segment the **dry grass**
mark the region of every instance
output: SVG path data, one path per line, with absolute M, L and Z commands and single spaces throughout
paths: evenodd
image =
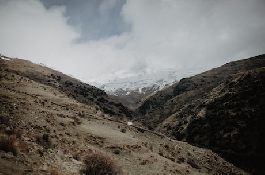
M 56 168 L 50 168 L 49 172 L 50 170 L 50 175 L 63 175 L 61 171 Z
M 9 80 L 12 72 L 4 71 L 8 75 L 1 79 L 0 94 L 0 108 L 3 109 L 3 117 L 0 116 L 0 124 L 4 132 L 0 136 L 5 135 L 16 135 L 16 140 L 15 145 L 19 152 L 17 157 L 10 159 L 0 159 L 0 174 L 31 174 L 39 172 L 46 174 L 56 175 L 67 174 L 79 174 L 81 168 L 83 174 L 121 174 L 128 173 L 133 175 L 138 174 L 150 175 L 159 174 L 187 174 L 187 170 L 192 174 L 229 174 L 230 166 L 220 158 L 216 161 L 206 162 L 209 160 L 214 160 L 213 155 L 207 151 L 197 148 L 195 153 L 190 156 L 191 159 L 200 160 L 200 162 L 194 162 L 204 168 L 205 173 L 200 173 L 201 169 L 192 168 L 191 161 L 187 162 L 187 151 L 192 150 L 190 146 L 185 143 L 170 140 L 166 137 L 162 137 L 158 134 L 147 130 L 137 130 L 137 127 L 132 126 L 128 126 L 117 118 L 118 122 L 114 122 L 110 117 L 100 111 L 96 111 L 94 106 L 87 106 L 78 102 L 71 98 L 68 98 L 67 93 L 60 91 L 52 86 L 47 86 L 26 77 L 21 82 L 19 79 L 22 75 L 15 74 L 15 78 Z M 107 152 L 110 157 L 95 155 L 89 153 L 96 152 Z M 10 168 L 2 168 L 6 162 L 10 163 Z M 18 109 L 12 111 L 14 102 L 18 105 Z M 16 160 L 25 164 L 18 168 Z M 77 115 L 80 110 L 85 117 L 80 117 Z M 82 161 L 87 160 L 84 165 L 74 160 Z M 42 167 L 42 165 L 49 165 L 53 162 L 50 168 Z M 20 171 L 8 173 L 13 168 Z M 159 156 L 160 147 L 164 157 Z M 0 151 L 1 156 L 8 155 L 2 151 Z M 47 149 L 50 142 L 53 149 Z M 207 167 L 211 167 L 212 170 L 206 172 Z M 122 128 L 126 129 L 126 132 L 121 132 Z M 13 132 L 13 128 L 20 129 Z M 177 144 L 180 149 L 175 149 Z M 235 174 L 245 174 L 241 172 Z M 172 157 L 176 160 L 171 161 Z M 17 81 L 21 83 L 12 83 Z M 44 171 L 38 171 L 43 168 Z M 112 159 L 116 158 L 117 162 Z M 171 154 L 172 150 L 175 154 Z M 120 165 L 124 171 L 121 170 Z
M 82 173 L 86 175 L 122 175 L 124 174 L 121 168 L 117 163 L 117 162 L 113 160 L 109 157 L 108 156 L 101 153 L 91 153 L 84 159 L 85 169 L 81 170 L 81 174 Z

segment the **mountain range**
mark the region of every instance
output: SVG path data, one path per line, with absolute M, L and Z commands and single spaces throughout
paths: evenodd
M 114 165 L 121 168 L 124 174 L 249 174 L 265 174 L 262 163 L 265 157 L 263 137 L 265 133 L 264 126 L 264 112 L 265 54 L 247 59 L 232 62 L 211 70 L 179 80 L 178 73 L 171 70 L 156 76 L 143 74 L 129 83 L 129 79 L 118 80 L 102 86 L 107 92 L 47 67 L 24 60 L 11 58 L 1 55 L 0 60 L 0 162 L 0 174 L 79 174 L 88 170 L 89 165 L 87 155 L 95 155 L 109 161 L 106 165 Z
M 180 80 L 181 77 L 185 76 L 195 75 L 199 68 L 194 68 L 189 70 L 185 70 L 186 74 L 181 73 L 183 72 L 176 71 L 173 69 L 168 69 L 157 71 L 143 71 L 138 74 L 129 76 L 125 78 L 114 78 L 110 79 L 105 83 L 100 83 L 90 82 L 91 84 L 95 84 L 95 86 L 105 91 L 111 98 L 116 100 L 120 102 L 131 109 L 135 109 L 139 105 L 140 101 L 155 92 L 173 84 L 174 83 Z
M 177 72 L 175 72 L 171 70 L 164 70 L 166 71 L 162 71 L 154 73 L 150 73 L 142 72 L 141 74 L 125 78 L 110 80 L 109 81 L 109 82 L 104 84 L 100 86 L 100 90 L 101 89 L 105 90 L 110 97 L 115 100 L 120 102 L 125 105 L 131 109 L 135 109 L 141 100 L 145 98 L 154 92 L 160 90 L 176 81 L 177 81 L 178 77 L 177 76 Z

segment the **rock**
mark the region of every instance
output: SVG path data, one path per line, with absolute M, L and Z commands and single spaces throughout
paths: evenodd
M 47 164 L 44 164 L 41 169 L 41 171 L 45 172 L 49 169 L 48 168 Z
M 194 160 L 190 158 L 188 158 L 187 163 L 191 165 L 192 169 L 193 168 L 199 169 L 199 167 L 195 161 L 196 160 Z
M 65 158 L 65 156 L 63 152 L 59 150 L 58 149 L 57 154 L 60 158 Z
M 73 159 L 72 158 L 73 163 L 79 165 L 83 164 L 81 163 L 83 162 Z
M 4 153 L 4 156 L 3 154 L 2 158 L 11 159 L 14 157 L 13 153 L 9 152 L 8 153 Z

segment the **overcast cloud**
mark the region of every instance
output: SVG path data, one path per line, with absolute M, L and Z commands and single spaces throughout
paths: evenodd
M 85 0 L 52 0 L 0 0 L 0 53 L 8 56 L 22 58 L 38 63 L 42 63 L 68 74 L 72 74 L 79 79 L 87 81 L 104 81 L 109 77 L 124 77 L 133 75 L 143 71 L 157 71 L 163 69 L 172 69 L 177 70 L 183 75 L 187 75 L 187 71 L 193 70 L 197 73 L 223 64 L 230 61 L 246 58 L 265 53 L 265 0 L 221 0 L 217 1 L 201 0 Z

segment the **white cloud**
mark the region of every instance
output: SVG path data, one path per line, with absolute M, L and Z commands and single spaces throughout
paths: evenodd
M 119 70 L 128 68 L 130 61 L 124 61 L 122 54 L 119 50 L 123 43 L 126 39 L 126 35 L 122 36 L 109 38 L 104 40 L 95 41 L 81 44 L 73 43 L 79 36 L 75 29 L 67 24 L 67 18 L 63 16 L 65 9 L 64 7 L 54 7 L 48 10 L 44 8 L 42 4 L 38 1 L 32 0 L 28 0 L 20 1 L 13 0 L 1 2 L 0 11 L 0 19 L 1 23 L 0 34 L 1 39 L 0 44 L 1 52 L 6 55 L 28 59 L 37 63 L 43 63 L 79 78 L 87 79 L 109 73 L 114 73 Z
M 214 1 L 200 0 L 196 1 L 190 0 L 127 0 L 122 9 L 121 14 L 125 22 L 130 24 L 131 28 L 130 32 L 80 43 L 73 42 L 82 35 L 74 27 L 69 25 L 65 16 L 66 6 L 57 6 L 47 9 L 37 0 L 0 0 L 0 52 L 6 55 L 18 57 L 45 64 L 82 79 L 91 80 L 100 77 L 128 76 L 145 70 L 176 69 L 183 71 L 183 75 L 187 74 L 186 70 L 194 68 L 199 72 L 222 64 L 231 60 L 241 59 L 264 53 L 265 47 L 265 24 L 264 19 L 265 15 L 264 4 L 261 0 L 230 0 Z M 111 11 L 119 0 L 103 0 L 99 8 L 100 12 Z
M 204 66 L 208 63 L 208 66 L 215 66 L 229 60 L 233 60 L 255 55 L 264 52 L 264 43 L 253 40 L 257 36 L 264 40 L 264 36 L 265 22 L 261 20 L 264 16 L 264 12 L 256 11 L 260 4 L 256 1 L 241 1 L 237 0 L 231 1 L 224 1 L 212 3 L 208 1 L 193 1 L 189 0 L 185 1 L 167 0 L 162 1 L 158 0 L 148 0 L 144 1 L 138 0 L 128 0 L 126 6 L 122 9 L 126 20 L 132 24 L 133 28 L 134 39 L 130 43 L 131 47 L 138 52 L 143 53 L 146 58 L 150 57 L 154 66 L 163 65 L 167 67 L 180 65 L 186 68 L 198 65 Z M 250 45 L 250 48 L 243 46 L 246 44 Z M 259 48 L 259 51 L 255 50 L 255 47 Z M 246 51 L 246 54 L 239 54 Z M 253 33 L 256 29 L 257 33 Z
M 64 59 L 61 54 L 67 52 L 66 48 L 71 47 L 72 41 L 79 35 L 74 30 L 74 29 L 66 24 L 66 18 L 62 17 L 65 10 L 63 7 L 58 7 L 46 10 L 40 2 L 31 0 L 23 1 L 17 1 L 11 0 L 2 2 L 0 8 L 0 19 L 1 23 L 0 34 L 1 41 L 0 43 L 1 53 L 13 56 L 18 56 L 26 59 L 30 59 L 36 62 L 42 61 L 48 63 L 50 62 L 58 64 L 59 59 Z

